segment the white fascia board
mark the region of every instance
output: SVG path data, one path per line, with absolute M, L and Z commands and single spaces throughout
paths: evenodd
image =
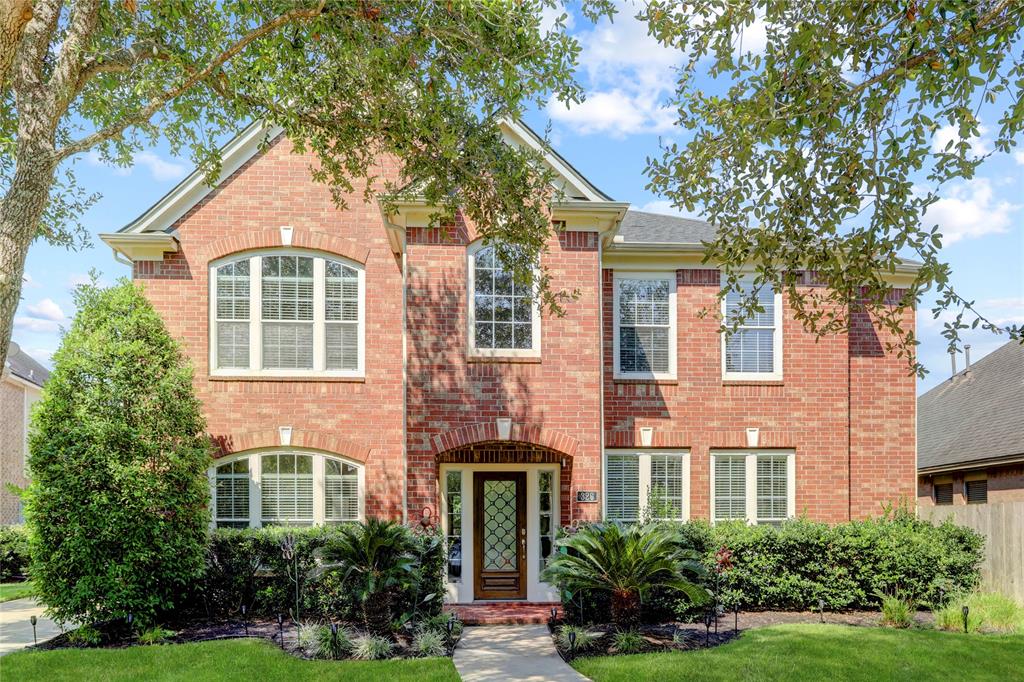
M 168 231 L 172 225 L 215 188 L 207 184 L 205 173 L 197 169 L 135 220 L 119 230 L 120 234 L 135 234 Z M 264 139 L 271 140 L 278 136 L 284 130 L 278 126 L 268 126 L 264 121 L 255 121 L 224 146 L 221 151 L 222 157 L 221 173 L 215 185 L 231 175 L 258 153 L 260 146 Z
M 588 180 L 552 149 L 542 143 L 538 136 L 519 120 L 505 119 L 499 124 L 508 141 L 527 147 L 543 156 L 544 160 L 568 187 L 572 188 L 575 194 L 584 198 L 589 201 L 601 202 L 610 201 L 609 197 L 599 190 Z

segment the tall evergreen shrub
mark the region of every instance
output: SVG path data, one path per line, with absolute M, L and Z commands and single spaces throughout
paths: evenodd
M 32 561 L 31 572 L 38 594 L 56 620 L 92 623 L 133 615 L 137 624 L 145 624 L 174 606 L 188 584 L 202 575 L 209 515 L 206 471 L 211 459 L 200 404 L 193 392 L 191 367 L 154 309 L 136 286 L 125 280 L 112 287 L 82 286 L 74 294 L 78 311 L 54 358 L 54 370 L 32 417 L 29 463 L 32 473 L 26 508 Z

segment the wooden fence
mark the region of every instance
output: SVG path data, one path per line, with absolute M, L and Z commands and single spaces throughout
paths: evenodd
M 985 557 L 981 567 L 983 589 L 995 591 L 1024 603 L 1024 501 L 982 504 L 924 507 L 919 507 L 919 516 L 937 524 L 947 519 L 952 519 L 954 523 L 972 528 L 986 536 Z

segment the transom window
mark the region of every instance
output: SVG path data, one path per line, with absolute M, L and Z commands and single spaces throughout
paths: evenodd
M 627 522 L 654 520 L 687 520 L 689 516 L 689 457 L 687 452 L 637 451 L 611 451 L 606 454 L 605 481 L 605 515 L 608 520 Z
M 325 374 L 341 376 L 362 376 L 364 365 L 364 271 L 356 264 L 295 249 L 249 254 L 211 265 L 211 366 L 215 375 L 282 375 Z
M 782 352 L 781 295 L 773 291 L 770 285 L 766 284 L 757 292 L 757 302 L 762 311 L 748 314 L 731 334 L 723 334 L 723 374 L 725 379 L 782 379 Z M 751 281 L 744 281 L 739 291 L 728 291 L 723 304 L 726 325 L 730 326 L 740 317 L 741 305 L 754 289 Z
M 238 528 L 278 525 L 299 526 L 348 522 L 361 519 L 363 503 L 363 467 L 327 455 L 298 451 L 283 451 L 244 454 L 210 468 L 215 525 L 219 527 Z
M 540 352 L 540 312 L 531 286 L 515 281 L 510 269 L 504 267 L 494 247 L 478 243 L 470 246 L 468 263 L 470 299 L 469 310 L 469 338 L 470 354 L 478 356 L 516 356 L 537 357 Z
M 617 273 L 615 277 L 614 300 L 615 304 L 614 331 L 615 376 L 621 378 L 676 378 L 676 290 L 674 273 L 653 274 L 645 273 Z
M 712 454 L 712 519 L 716 521 L 731 520 L 745 520 L 751 523 L 764 524 L 777 524 L 794 515 L 795 497 L 795 471 L 794 454 L 790 451 L 726 451 Z

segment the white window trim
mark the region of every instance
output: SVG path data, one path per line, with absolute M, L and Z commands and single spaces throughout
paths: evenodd
M 279 248 L 249 251 L 225 257 L 209 263 L 208 319 L 209 369 L 211 377 L 320 377 L 365 378 L 365 318 L 366 302 L 365 269 L 363 264 L 332 253 L 296 248 Z M 313 369 L 262 369 L 262 289 L 261 285 L 262 257 L 278 255 L 306 256 L 314 258 L 314 272 Z M 231 262 L 241 260 L 250 260 L 249 368 L 218 368 L 216 302 L 217 298 L 217 268 Z M 325 259 L 334 260 L 354 269 L 358 273 L 357 368 L 353 370 L 328 370 L 325 366 L 326 321 L 325 317 L 326 276 Z
M 467 338 L 468 356 L 472 358 L 541 358 L 541 311 L 539 297 L 535 295 L 532 298 L 532 336 L 533 348 L 529 349 L 476 348 L 475 338 L 475 254 L 482 249 L 493 245 L 481 239 L 468 246 L 466 262 L 467 270 Z M 534 270 L 535 278 L 539 278 L 541 274 L 539 267 Z
M 614 519 L 628 523 L 638 521 L 645 517 L 648 511 L 648 507 L 651 484 L 652 455 L 667 455 L 680 456 L 682 460 L 682 485 L 683 489 L 681 507 L 681 515 L 679 519 L 660 519 L 658 520 L 686 521 L 690 520 L 691 474 L 690 451 L 686 449 L 663 450 L 659 449 L 606 449 L 602 461 L 602 486 L 604 491 L 608 490 L 607 479 L 607 460 L 609 456 L 635 456 L 639 459 L 638 472 L 639 489 L 638 494 L 638 519 Z M 609 520 L 607 514 L 607 494 L 602 496 L 602 518 Z
M 715 505 L 715 470 L 716 458 L 720 456 L 745 456 L 745 483 L 746 523 L 753 525 L 757 525 L 757 456 L 762 455 L 787 456 L 787 513 L 785 519 L 795 518 L 796 497 L 795 451 L 791 450 L 761 449 L 741 449 L 739 450 L 715 450 L 711 451 L 709 476 L 710 488 L 710 520 L 711 524 L 716 524 Z
M 616 271 L 613 276 L 613 379 L 673 380 L 677 379 L 677 285 L 675 271 L 657 272 Z M 669 282 L 669 372 L 624 372 L 620 370 L 620 348 L 619 281 L 632 279 L 649 280 L 663 280 Z
M 210 489 L 211 528 L 217 528 L 217 508 L 216 489 L 217 467 L 247 458 L 249 471 L 249 528 L 262 528 L 261 463 L 261 456 L 271 454 L 290 454 L 313 456 L 313 525 L 325 525 L 325 460 L 332 459 L 355 467 L 357 471 L 358 493 L 358 521 L 365 520 L 366 487 L 365 478 L 365 466 L 361 463 L 334 454 L 302 449 L 277 447 L 247 451 L 243 453 L 216 459 L 208 469 L 208 478 Z
M 726 349 L 727 335 L 722 332 L 720 342 L 722 378 L 726 381 L 736 381 L 783 380 L 783 337 L 782 294 L 778 291 L 774 291 L 773 366 L 774 372 L 729 372 L 726 367 Z M 727 324 L 727 297 L 723 296 L 721 302 L 721 313 L 723 322 Z M 749 284 L 753 281 L 749 277 L 741 280 L 741 284 Z

